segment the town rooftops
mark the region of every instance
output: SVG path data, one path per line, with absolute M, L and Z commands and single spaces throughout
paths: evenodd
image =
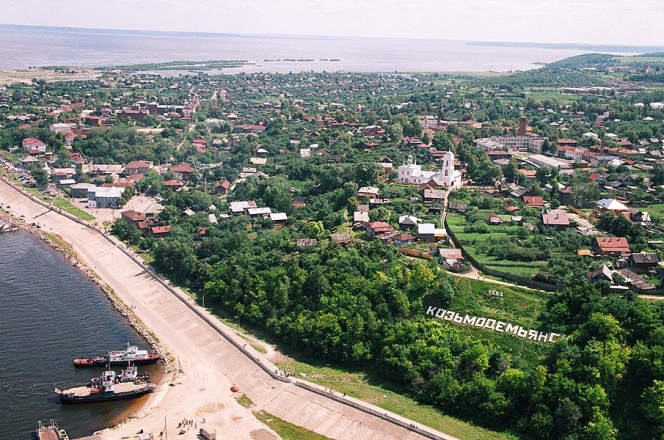
M 379 193 L 379 189 L 375 187 L 374 187 L 366 186 L 368 187 L 363 187 L 358 190 L 358 195 L 363 194 L 369 195 L 373 195 L 377 196 Z
M 422 220 L 418 218 L 413 216 L 406 215 L 404 216 L 400 216 L 399 219 L 399 224 L 402 225 L 417 225 Z
M 232 213 L 242 213 L 247 209 L 256 207 L 256 203 L 253 201 L 239 201 L 235 202 L 230 202 L 229 204 L 229 208 Z
M 83 172 L 92 173 L 110 174 L 114 173 L 118 174 L 123 173 L 124 169 L 123 165 L 94 164 L 83 164 L 81 168 Z
M 350 237 L 348 233 L 338 233 L 336 234 L 331 234 L 330 237 L 334 242 L 341 243 L 349 243 L 350 241 Z
M 185 163 L 181 163 L 171 167 L 171 171 L 178 173 L 192 173 L 194 172 L 194 168 Z
M 445 191 L 441 190 L 431 189 L 428 188 L 424 189 L 424 198 L 427 199 L 441 199 L 441 200 L 445 198 Z
M 100 197 L 109 198 L 120 198 L 124 192 L 125 188 L 121 187 L 93 187 L 88 188 L 88 198 L 91 195 L 96 198 Z
M 590 274 L 590 278 L 594 280 L 598 280 L 603 279 L 611 282 L 613 273 L 605 263 L 602 263 L 601 265 Z
M 371 229 L 377 234 L 390 231 L 394 229 L 392 227 L 389 223 L 381 221 L 376 221 L 368 224 L 368 227 Z
M 305 238 L 301 238 L 296 241 L 298 247 L 313 247 L 317 245 L 317 239 Z
M 544 200 L 542 196 L 523 196 L 523 200 L 526 205 L 532 207 L 537 207 L 544 206 Z
M 435 233 L 435 225 L 430 223 L 421 223 L 419 224 L 418 225 L 418 235 L 434 235 Z
M 604 253 L 629 253 L 630 251 L 629 245 L 625 237 L 595 237 L 594 242 L 595 248 L 600 250 Z
M 644 252 L 640 253 L 634 253 L 630 256 L 635 264 L 651 264 L 655 266 L 659 263 L 659 259 L 656 253 L 647 253 Z
M 270 219 L 274 222 L 282 221 L 286 221 L 288 218 L 286 213 L 270 213 Z
M 171 229 L 171 226 L 169 225 L 165 226 L 156 226 L 151 228 L 151 232 L 154 234 L 163 234 L 170 233 Z
M 25 138 L 22 143 L 24 148 L 34 147 L 41 146 L 45 146 L 44 142 L 38 139 L 30 137 L 31 138 Z
M 401 233 L 394 237 L 394 240 L 402 242 L 413 240 L 415 239 L 415 237 L 407 233 Z
M 121 213 L 122 217 L 123 217 L 133 222 L 143 221 L 146 219 L 145 215 L 132 210 L 127 210 L 129 211 L 124 211 Z
M 126 165 L 124 169 L 135 169 L 148 168 L 152 168 L 153 164 L 153 162 L 147 161 L 132 161 Z
M 543 225 L 548 226 L 569 226 L 570 224 L 569 218 L 567 214 L 560 210 L 555 210 L 542 214 L 542 221 Z
M 266 216 L 271 214 L 271 208 L 267 207 L 255 207 L 251 208 L 248 208 L 248 214 L 251 216 L 258 215 L 262 215 Z
M 85 190 L 96 186 L 92 183 L 77 183 L 71 186 L 72 191 L 73 190 L 80 190 L 87 189 Z
M 595 203 L 601 209 L 609 211 L 626 211 L 629 209 L 624 204 L 614 199 L 611 198 L 607 199 L 602 199 Z
M 353 216 L 353 220 L 356 224 L 358 222 L 367 223 L 370 221 L 369 214 L 368 212 L 360 211 L 354 211 Z
M 456 248 L 439 248 L 438 251 L 441 258 L 452 260 L 458 260 L 463 259 L 462 253 L 460 249 Z

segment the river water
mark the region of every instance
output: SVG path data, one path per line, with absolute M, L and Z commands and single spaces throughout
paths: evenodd
M 589 52 L 636 53 L 652 48 L 625 48 L 561 46 L 490 46 L 461 41 L 409 39 L 329 37 L 198 34 L 87 29 L 0 25 L 0 70 L 26 69 L 31 66 L 109 66 L 180 60 L 245 60 L 251 64 L 238 68 L 223 69 L 223 73 L 254 72 L 273 72 L 280 73 L 310 71 L 395 72 L 473 72 L 526 70 L 540 67 L 542 63 L 546 63 Z
M 100 373 L 100 369 L 74 369 L 72 358 L 103 353 L 110 349 L 121 349 L 129 342 L 142 348 L 148 348 L 139 335 L 113 307 L 103 292 L 61 256 L 31 234 L 22 232 L 0 234 L 0 409 L 0 439 L 32 439 L 34 428 L 38 420 L 47 421 L 52 418 L 74 438 L 81 437 L 125 419 L 129 411 L 138 407 L 146 397 L 135 401 L 63 406 L 53 391 L 56 386 L 60 388 L 85 383 Z M 140 367 L 138 372 L 149 371 L 154 377 L 158 366 Z

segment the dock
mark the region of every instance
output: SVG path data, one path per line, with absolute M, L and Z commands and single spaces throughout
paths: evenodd
M 64 429 L 60 429 L 55 421 L 51 419 L 47 424 L 43 423 L 40 421 L 38 422 L 37 427 L 35 431 L 36 438 L 39 440 L 70 440 Z

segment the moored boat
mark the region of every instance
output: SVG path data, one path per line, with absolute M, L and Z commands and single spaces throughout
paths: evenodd
M 138 374 L 138 370 L 136 365 L 129 364 L 127 369 L 123 369 L 117 379 L 120 382 L 135 382 L 133 381 L 149 382 L 149 374 L 147 373 L 140 375 Z
M 59 396 L 62 403 L 85 403 L 102 402 L 135 398 L 150 393 L 154 390 L 155 385 L 147 381 L 144 376 L 134 378 L 133 380 L 121 381 L 114 371 L 108 370 L 103 372 L 99 378 L 92 378 L 90 384 L 61 390 L 56 387 L 55 391 Z M 127 377 L 131 376 L 130 372 Z
M 10 223 L 0 220 L 0 233 L 11 232 L 17 231 L 18 229 L 16 226 Z
M 80 358 L 74 359 L 74 365 L 78 367 L 107 366 L 105 365 L 123 365 L 129 362 L 135 365 L 146 365 L 155 363 L 162 358 L 158 353 L 140 349 L 136 346 L 131 346 L 127 342 L 127 349 L 123 350 L 110 351 L 104 356 L 97 356 Z
M 35 436 L 37 440 L 70 440 L 65 430 L 58 427 L 55 421 L 52 419 L 47 423 L 43 423 L 39 421 L 35 430 Z

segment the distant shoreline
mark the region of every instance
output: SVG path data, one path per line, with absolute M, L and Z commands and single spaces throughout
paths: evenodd
M 468 45 L 475 46 L 504 47 L 532 48 L 547 49 L 574 50 L 593 52 L 610 53 L 622 53 L 637 54 L 653 52 L 664 52 L 664 46 L 622 45 L 601 45 L 578 43 L 539 43 L 517 42 L 497 42 L 479 41 L 477 42 L 467 42 Z

